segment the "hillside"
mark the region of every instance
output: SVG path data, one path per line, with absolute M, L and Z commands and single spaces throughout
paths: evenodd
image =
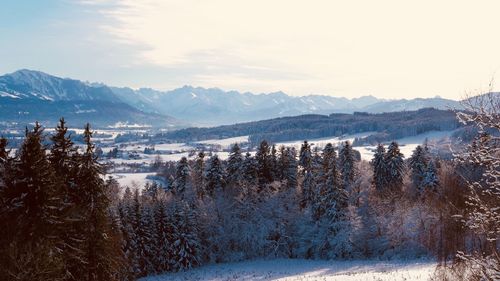
M 157 138 L 165 138 L 178 141 L 195 141 L 218 138 L 226 138 L 249 135 L 250 142 L 255 144 L 264 139 L 274 142 L 302 139 L 309 139 L 365 132 L 378 132 L 368 137 L 374 142 L 390 140 L 419 134 L 431 131 L 454 130 L 460 126 L 453 111 L 427 108 L 414 111 L 395 112 L 375 114 L 365 113 L 321 115 L 304 115 L 293 117 L 286 117 L 246 123 L 208 128 L 189 128 L 158 135 Z

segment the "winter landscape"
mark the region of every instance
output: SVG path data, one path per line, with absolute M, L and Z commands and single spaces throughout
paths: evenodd
M 494 0 L 469 3 L 422 1 L 415 3 L 396 1 L 317 1 L 311 2 L 269 1 L 49 0 L 45 1 L 5 1 L 0 10 L 0 254 L 0 280 L 108 281 L 229 280 L 436 280 L 500 280 L 500 90 L 495 82 L 500 58 L 500 41 L 496 36 L 499 5 Z

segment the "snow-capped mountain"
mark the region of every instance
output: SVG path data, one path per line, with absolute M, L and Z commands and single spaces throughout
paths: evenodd
M 267 119 L 271 118 L 307 114 L 319 114 L 365 112 L 374 113 L 415 110 L 427 107 L 434 107 L 439 109 L 458 108 L 459 102 L 442 98 L 385 100 L 370 96 L 350 99 L 325 95 L 290 96 L 282 92 L 255 94 L 247 92 L 227 91 L 216 88 L 207 88 L 187 86 L 168 91 L 160 91 L 148 88 L 138 89 L 111 87 L 101 83 L 90 83 L 77 80 L 57 77 L 39 71 L 21 70 L 0 77 L 0 107 L 8 102 L 16 110 L 16 105 L 29 101 L 33 103 L 40 102 L 59 103 L 64 102 L 67 110 L 59 114 L 88 114 L 89 118 L 99 115 L 96 104 L 102 106 L 104 101 L 110 103 L 118 110 L 114 113 L 124 120 L 128 115 L 137 117 L 127 121 L 134 122 L 154 116 L 160 117 L 165 116 L 167 123 L 173 120 L 169 116 L 198 125 L 216 125 Z M 106 113 L 102 112 L 102 121 L 105 121 Z M 7 116 L 4 109 L 0 116 Z M 113 120 L 116 116 L 107 115 Z M 123 107 L 122 113 L 117 109 Z M 154 123 L 165 124 L 164 121 Z M 37 113 L 43 116 L 43 111 Z M 24 112 L 23 108 L 17 108 Z
M 434 107 L 440 109 L 457 108 L 460 104 L 456 101 L 441 98 L 388 100 L 378 98 L 371 96 L 366 96 L 351 99 L 324 95 L 290 96 L 282 92 L 263 94 L 242 93 L 235 91 L 226 91 L 216 88 L 206 88 L 187 86 L 173 90 L 164 92 L 148 89 L 133 90 L 128 88 L 111 88 L 116 94 L 131 104 L 145 110 L 168 114 L 180 119 L 198 124 L 209 125 L 232 124 L 236 122 L 254 121 L 270 118 L 308 114 L 352 113 L 357 111 L 375 113 L 415 110 L 427 107 Z
M 37 120 L 42 122 L 47 126 L 51 126 L 57 122 L 58 118 L 65 117 L 69 124 L 75 126 L 82 126 L 85 122 L 90 122 L 95 126 L 107 127 L 117 124 L 138 124 L 142 125 L 167 127 L 180 124 L 174 118 L 164 115 L 143 112 L 120 99 L 110 88 L 104 85 L 85 83 L 78 80 L 59 78 L 42 72 L 27 70 L 20 70 L 0 77 L 0 121 L 8 123 L 13 123 L 21 125 Z

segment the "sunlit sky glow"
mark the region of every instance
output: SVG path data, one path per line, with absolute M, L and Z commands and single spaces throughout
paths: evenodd
M 75 1 L 65 0 L 31 1 L 8 0 L 2 2 L 0 13 L 0 72 L 5 73 L 24 68 L 39 70 L 60 76 L 100 82 L 116 86 L 149 87 L 160 89 L 172 89 L 186 84 L 260 93 L 280 90 L 292 95 L 325 94 L 352 98 L 370 94 L 382 98 L 444 97 L 458 99 L 467 91 L 487 88 L 491 79 L 500 80 L 500 27 L 498 16 L 500 1 L 334 1 L 254 0 L 250 1 L 230 0 L 87 0 Z

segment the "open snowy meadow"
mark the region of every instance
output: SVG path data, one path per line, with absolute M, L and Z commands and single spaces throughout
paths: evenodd
M 404 280 L 408 281 L 417 280 L 429 280 L 435 269 L 437 263 L 424 260 L 402 261 L 335 261 L 313 260 L 291 259 L 277 259 L 275 260 L 262 260 L 212 265 L 205 266 L 182 272 L 147 277 L 139 280 L 143 281 L 206 280 L 220 281 L 239 280 L 286 280 L 291 281 L 295 280 L 300 281 L 312 280 L 339 281 L 385 281 Z

